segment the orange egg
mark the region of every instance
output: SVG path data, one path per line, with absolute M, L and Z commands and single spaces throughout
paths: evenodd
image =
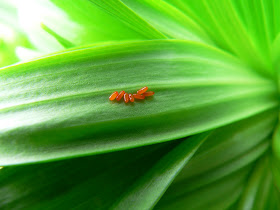
M 128 103 L 129 101 L 129 96 L 126 92 L 124 95 L 124 99 L 125 103 Z
M 133 102 L 134 102 L 134 98 L 132 94 L 130 92 L 129 97 L 130 101 Z
M 142 94 L 145 96 L 150 96 L 154 95 L 154 92 L 153 91 L 149 91 Z
M 114 92 L 113 92 L 109 98 L 109 100 L 113 101 L 118 95 L 118 92 L 116 91 Z
M 136 99 L 141 99 L 139 100 L 145 99 L 145 96 L 138 94 L 133 94 L 133 97 Z
M 137 91 L 137 94 L 142 94 L 148 90 L 148 87 L 146 86 Z
M 120 101 L 123 96 L 124 96 L 125 92 L 126 91 L 121 91 L 116 98 L 117 101 Z

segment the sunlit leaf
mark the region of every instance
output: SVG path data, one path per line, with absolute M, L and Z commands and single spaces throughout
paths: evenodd
M 269 27 L 271 25 L 264 24 L 265 18 L 271 15 L 269 8 L 271 7 L 272 1 L 264 1 L 260 0 L 252 1 L 243 0 L 223 1 L 218 0 L 204 1 L 198 1 L 186 0 L 184 1 L 177 0 L 169 2 L 189 16 L 203 27 L 203 28 L 215 43 L 221 48 L 233 53 L 246 62 L 253 66 L 255 70 L 267 74 L 272 74 L 272 63 L 271 63 L 268 39 L 266 32 L 269 33 L 265 27 Z M 263 35 L 263 31 L 265 31 L 265 35 Z M 264 3 L 265 8 L 262 7 Z
M 123 0 L 124 3 L 137 14 L 149 23 L 155 28 L 170 38 L 184 39 L 203 42 L 212 43 L 211 39 L 208 36 L 203 29 L 198 24 L 183 13 L 169 4 L 164 1 L 141 1 L 137 0 L 135 1 L 127 0 Z M 116 6 L 111 2 L 115 1 L 110 1 L 102 1 L 93 1 L 94 3 L 106 8 L 113 8 Z
M 102 42 L 110 42 L 124 40 L 137 40 L 158 38 L 162 40 L 165 36 L 156 30 L 128 9 L 125 5 L 120 2 L 114 1 L 113 4 L 116 4 L 114 8 L 121 10 L 117 13 L 124 16 L 120 18 L 113 16 L 110 12 L 103 10 L 92 2 L 80 0 L 74 1 L 54 0 L 50 1 L 46 0 L 29 0 L 27 1 L 18 1 L 17 7 L 19 12 L 20 21 L 23 28 L 28 35 L 31 41 L 42 54 L 47 53 L 51 53 L 69 47 L 62 44 L 58 38 L 58 36 L 66 40 L 74 46 L 78 46 L 88 44 L 92 44 Z
M 20 46 L 28 47 L 32 47 L 31 46 L 27 40 L 26 36 L 23 33 L 19 25 L 18 21 L 16 8 L 14 8 L 12 2 L 6 0 L 2 0 L 0 3 L 0 67 L 6 66 L 14 63 L 19 61 L 20 60 L 17 55 L 16 52 L 16 48 Z
M 0 93 L 2 100 L 0 104 L 0 117 L 1 152 L 0 161 L 1 165 L 5 165 L 64 158 L 106 152 L 161 142 L 183 137 L 218 127 L 253 115 L 278 106 L 275 87 L 273 83 L 257 74 L 230 56 L 214 48 L 189 42 L 175 41 L 162 41 L 152 42 L 146 41 L 83 49 L 64 53 L 7 68 L 0 71 L 1 78 Z M 133 92 L 147 84 L 157 94 L 148 100 L 128 105 L 121 103 L 109 102 L 108 97 L 114 90 Z M 145 80 L 140 79 L 142 75 L 146 75 Z
M 280 66 L 280 0 L 267 1 L 263 0 L 149 0 L 75 0 L 1 0 L 0 5 L 0 66 L 6 66 L 0 70 L 0 209 L 162 209 L 233 210 L 240 209 L 275 210 L 280 209 L 280 141 L 279 116 Z M 112 101 L 108 99 L 112 92 L 124 90 L 128 93 L 134 93 L 143 86 L 148 86 L 156 95 L 130 103 Z

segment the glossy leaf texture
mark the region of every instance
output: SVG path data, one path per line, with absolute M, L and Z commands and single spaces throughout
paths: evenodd
M 78 1 L 64 0 L 3 0 L 0 4 L 0 65 L 8 65 L 20 60 L 33 59 L 0 69 L 0 209 L 186 209 L 206 210 L 267 209 L 280 210 L 280 144 L 279 111 L 280 0 L 248 0 L 99 0 Z M 134 93 L 145 85 L 156 94 L 141 101 L 137 100 L 133 103 L 109 101 L 108 97 L 115 91 L 124 90 L 128 93 Z M 3 36 L 2 23 L 13 29 L 15 37 Z
M 241 197 L 238 207 L 238 209 L 246 210 L 247 209 L 280 209 L 279 190 L 275 186 L 271 169 L 270 165 L 270 161 L 268 155 L 264 156 L 256 165 L 253 170 L 252 175 L 248 181 L 248 183 Z
M 279 192 L 280 187 L 280 135 L 279 124 L 278 124 L 276 129 L 275 130 L 273 137 L 271 161 L 271 169 L 273 173 L 275 185 L 276 185 Z
M 233 122 L 276 107 L 278 103 L 276 95 L 277 88 L 270 80 L 263 78 L 230 55 L 209 46 L 183 41 L 142 41 L 99 47 L 95 47 L 64 53 L 9 67 L 0 71 L 1 78 L 0 93 L 2 100 L 0 104 L 0 132 L 1 152 L 0 161 L 1 165 L 6 165 L 66 158 L 107 152 L 162 142 L 191 135 Z M 122 103 L 109 102 L 108 97 L 115 90 L 123 90 L 133 92 L 147 84 L 156 94 L 151 98 L 144 101 L 126 105 Z M 146 75 L 144 80 L 139 80 L 142 75 Z
M 253 117 L 218 129 L 213 132 L 191 160 L 176 178 L 156 207 L 159 209 L 184 209 L 186 205 L 190 209 L 226 209 L 235 204 L 241 202 L 240 198 L 249 177 L 253 176 L 252 169 L 256 160 L 265 153 L 269 147 L 269 138 L 277 120 L 275 117 L 275 112 L 266 112 Z M 266 204 L 269 205 L 269 200 Z
M 100 209 L 107 209 L 115 203 L 120 195 L 128 190 L 134 182 L 147 173 L 166 154 L 176 147 L 179 142 L 173 142 L 170 143 L 160 144 L 103 155 L 99 155 L 41 164 L 17 166 L 8 166 L 0 170 L 0 180 L 1 186 L 0 191 L 1 195 L 0 202 L 1 208 L 8 209 L 55 209 L 59 208 Z
M 280 162 L 280 135 L 279 124 L 278 124 L 276 129 L 275 130 L 273 138 L 273 142 L 272 146 L 273 150 L 273 153 L 276 159 L 277 158 Z
M 200 146 L 207 138 L 210 132 L 206 132 L 195 136 L 185 140 L 181 143 L 164 157 L 150 170 L 134 184 L 132 186 L 121 198 L 113 207 L 115 209 L 127 209 L 131 208 L 136 209 L 148 209 L 154 206 L 172 182 L 176 176 L 188 162 L 192 157 Z
M 30 0 L 23 2 L 18 0 L 16 6 L 18 10 L 20 23 L 33 44 L 40 53 L 42 55 L 62 50 L 66 48 L 96 43 L 107 43 L 124 40 L 162 39 L 166 37 L 165 36 L 152 27 L 130 10 L 120 1 L 111 1 L 115 4 L 114 8 L 119 10 L 117 14 L 121 14 L 121 17 L 116 17 L 112 15 L 107 11 L 102 9 L 90 1 L 76 0 L 78 1 L 54 0 L 50 1 L 42 0 Z M 62 39 L 71 44 L 66 45 L 60 40 Z
M 5 208 L 29 208 L 34 209 L 38 208 L 42 209 L 57 208 L 91 208 L 106 209 L 110 207 L 116 209 L 127 205 L 136 208 L 143 209 L 151 207 L 161 196 L 176 175 L 205 140 L 209 133 L 207 132 L 187 139 L 178 140 L 174 142 L 162 144 L 114 153 L 52 163 L 37 165 L 10 167 L 6 167 L 0 171 L 1 176 L 0 181 L 2 187 L 0 191 L 1 194 L 12 189 L 17 185 L 17 190 L 6 195 L 0 199 L 0 205 Z M 136 195 L 141 197 L 139 201 L 129 202 L 129 195 L 134 200 Z M 154 188 L 147 188 L 143 183 L 149 184 L 154 184 Z M 123 200 L 117 201 L 118 205 L 113 203 L 119 195 Z M 36 179 L 36 185 L 28 186 L 33 179 Z M 88 165 L 93 163 L 96 166 L 89 169 Z M 39 197 L 35 195 L 42 190 L 44 191 Z M 35 172 L 32 176 L 26 177 L 30 172 Z M 64 180 L 68 175 L 70 175 L 69 180 Z M 76 202 L 71 202 L 74 196 Z M 157 177 L 158 173 L 161 173 L 161 177 Z M 105 187 L 110 183 L 110 188 Z M 70 174 L 65 174 L 66 170 Z M 47 186 L 43 183 L 48 182 Z M 35 199 L 26 199 L 31 197 Z M 56 188 L 59 192 L 54 191 Z M 114 179 L 110 178 L 114 175 Z M 16 178 L 17 182 L 13 182 Z M 141 190 L 135 190 L 141 188 Z
M 262 113 L 256 116 L 220 128 L 210 133 L 199 134 L 188 138 L 149 146 L 106 154 L 40 164 L 4 167 L 0 172 L 1 194 L 0 205 L 5 208 L 53 209 L 62 208 L 76 208 L 85 209 L 89 208 L 100 209 L 117 208 L 116 204 L 129 205 L 134 209 L 149 209 L 156 203 L 177 173 L 184 167 L 155 209 L 169 209 L 176 204 L 176 208 L 181 209 L 186 205 L 191 209 L 199 209 L 206 206 L 221 207 L 218 209 L 224 209 L 237 201 L 246 185 L 248 177 L 254 166 L 255 160 L 264 154 L 268 147 L 268 139 L 276 122 L 275 110 Z M 242 148 L 238 147 L 245 138 L 248 143 Z M 210 163 L 205 172 L 201 166 L 206 166 Z M 141 199 L 148 199 L 152 202 L 142 202 Z M 225 160 L 223 154 L 228 154 Z M 192 185 L 185 185 L 185 183 L 192 183 Z M 221 192 L 225 197 L 220 196 Z M 215 160 L 220 160 L 217 164 Z M 191 160 L 190 157 L 195 154 Z M 174 189 L 176 194 L 172 193 Z M 245 123 L 248 127 L 244 127 Z M 198 147 L 198 151 L 194 153 Z M 132 204 L 129 200 L 133 200 Z M 164 202 L 168 202 L 167 206 Z
M 263 74 L 272 76 L 274 74 L 273 70 L 271 48 L 271 44 L 278 34 L 277 1 L 270 1 L 254 0 L 253 2 L 245 0 L 231 1 L 202 1 L 180 0 L 170 1 L 166 0 L 154 1 L 108 0 L 92 1 L 57 1 L 29 0 L 39 14 L 37 19 L 32 18 L 29 14 L 29 7 L 19 1 L 18 8 L 21 19 L 23 25 L 28 24 L 25 29 L 31 39 L 33 44 L 42 51 L 50 53 L 54 51 L 61 50 L 66 47 L 58 43 L 57 36 L 42 27 L 42 23 L 75 46 L 87 44 L 127 40 L 152 39 L 181 39 L 197 41 L 214 45 L 231 53 L 237 56 Z M 57 17 L 61 20 L 59 25 L 56 21 Z M 57 11 L 55 15 L 53 11 Z M 80 15 L 82 11 L 84 15 Z
M 247 0 L 239 0 L 221 1 L 217 0 L 211 1 L 202 1 L 182 0 L 168 1 L 171 4 L 188 15 L 204 29 L 211 38 L 219 47 L 232 53 L 238 56 L 239 58 L 253 66 L 255 70 L 263 73 L 273 75 L 273 66 L 271 60 L 271 44 L 273 40 L 277 36 L 278 32 L 275 33 L 271 31 L 278 25 L 278 14 L 272 10 L 277 10 L 277 5 L 279 1 Z
M 21 46 L 26 47 L 31 47 L 31 46 L 26 36 L 22 31 L 22 30 L 19 25 L 17 17 L 17 11 L 15 7 L 13 5 L 11 1 L 6 0 L 2 0 L 0 3 L 0 67 L 6 66 L 14 63 L 19 61 L 20 60 L 18 56 L 17 57 L 16 49 Z
M 122 2 L 130 9 L 136 13 L 148 23 L 163 34 L 168 38 L 184 39 L 208 43 L 212 43 L 208 36 L 203 29 L 196 23 L 187 16 L 180 11 L 164 1 L 137 1 L 123 0 Z M 99 1 L 90 1 L 116 16 L 122 13 L 115 9 L 120 1 L 108 1 L 103 0 Z
M 38 0 L 40 1 L 29 0 L 32 5 L 36 6 L 36 10 L 38 14 L 36 19 L 29 15 L 30 11 L 28 5 L 20 1 L 17 6 L 21 19 L 22 25 L 28 25 L 23 27 L 30 38 L 35 47 L 39 49 L 43 53 L 49 53 L 66 48 L 88 44 L 104 44 L 104 42 L 110 42 L 126 40 L 161 39 L 179 39 L 190 40 L 210 44 L 218 47 L 238 57 L 253 67 L 255 71 L 272 78 L 275 74 L 272 61 L 273 56 L 271 47 L 273 42 L 278 36 L 278 26 L 277 7 L 278 1 L 270 1 L 254 0 L 253 2 L 245 0 L 229 1 L 205 1 L 179 0 L 171 1 L 167 0 L 153 1 L 110 0 L 90 1 L 58 1 L 54 0 L 50 1 Z M 71 43 L 73 45 L 65 45 L 61 43 L 61 38 Z M 61 20 L 59 24 L 56 22 L 57 17 Z

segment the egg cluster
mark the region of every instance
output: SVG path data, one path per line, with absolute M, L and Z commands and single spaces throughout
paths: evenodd
M 147 93 L 148 87 L 146 86 L 138 90 L 136 94 L 127 93 L 124 91 L 120 91 L 119 93 L 116 91 L 111 94 L 109 98 L 109 100 L 113 101 L 115 98 L 118 102 L 119 101 L 123 98 L 124 98 L 125 103 L 128 103 L 129 101 L 134 102 L 135 98 L 136 99 L 142 100 L 146 98 L 145 97 L 154 95 L 154 92 L 152 91 L 148 91 Z

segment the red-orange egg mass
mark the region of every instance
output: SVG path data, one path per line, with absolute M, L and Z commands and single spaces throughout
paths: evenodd
M 148 87 L 146 86 L 138 90 L 136 94 L 127 93 L 124 91 L 123 90 L 118 93 L 117 91 L 114 92 L 110 95 L 109 100 L 113 101 L 115 98 L 118 102 L 119 101 L 124 97 L 124 99 L 125 103 L 132 102 L 136 101 L 135 100 L 135 99 L 142 100 L 146 97 L 154 95 L 154 92 L 152 91 L 148 91 L 147 93 Z

